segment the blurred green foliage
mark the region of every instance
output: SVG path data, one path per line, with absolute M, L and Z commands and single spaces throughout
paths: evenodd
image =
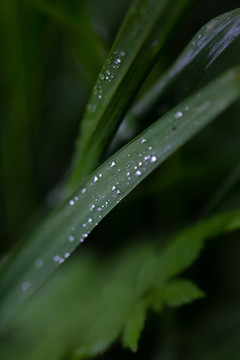
M 14 327 L 0 337 L 0 358 L 10 360 L 17 356 L 21 359 L 74 359 L 97 354 L 111 346 L 99 359 L 135 358 L 161 360 L 198 359 L 224 360 L 239 357 L 240 351 L 240 301 L 239 230 L 227 235 L 218 235 L 218 240 L 208 244 L 199 260 L 190 268 L 192 261 L 178 269 L 169 279 L 183 272 L 183 277 L 191 280 L 174 279 L 161 288 L 160 297 L 153 305 L 148 281 L 153 276 L 155 286 L 168 270 L 161 269 L 162 259 L 172 245 L 166 238 L 205 216 L 211 215 L 213 210 L 226 211 L 238 210 L 240 202 L 239 161 L 240 103 L 236 102 L 212 124 L 179 150 L 115 208 L 96 228 L 86 244 L 38 291 L 16 319 Z M 104 0 L 1 0 L 0 5 L 0 222 L 1 253 L 3 257 L 19 244 L 19 239 L 33 228 L 57 201 L 59 184 L 67 176 L 80 122 L 92 88 L 130 4 L 127 0 L 116 1 Z M 239 6 L 239 0 L 229 1 L 202 1 L 168 45 L 148 80 L 146 89 L 177 56 L 195 33 L 212 18 Z M 196 90 L 229 67 L 239 64 L 239 38 L 226 51 L 195 85 Z M 195 286 L 195 281 L 206 294 L 205 299 L 179 309 L 161 308 L 166 304 L 176 306 L 202 296 L 202 292 Z M 124 346 L 136 351 L 140 330 L 142 334 L 137 355 L 119 346 L 119 337 Z M 211 235 L 216 236 L 225 223 L 220 217 L 220 224 L 214 225 Z M 202 233 L 197 226 L 191 236 L 196 240 Z M 166 256 L 165 265 L 172 265 L 171 253 Z M 144 128 L 153 120 L 146 117 L 143 122 Z M 183 260 L 182 256 L 174 255 L 173 259 Z M 158 105 L 153 112 L 159 113 Z M 153 314 L 153 309 L 161 314 Z M 137 281 L 142 276 L 145 280 Z

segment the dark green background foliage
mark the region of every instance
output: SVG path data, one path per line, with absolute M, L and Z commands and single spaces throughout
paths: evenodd
M 240 101 L 240 16 L 239 1 L 171 0 L 120 0 L 1 0 L 0 5 L 0 250 L 0 360 L 80 359 L 94 357 L 99 359 L 206 360 L 224 360 L 240 357 L 240 231 Z M 148 161 L 126 182 L 124 173 L 144 155 Z M 89 235 L 83 244 L 75 243 L 77 235 L 83 240 Z M 102 208 L 90 208 L 104 199 Z M 146 132 L 132 140 L 147 128 Z

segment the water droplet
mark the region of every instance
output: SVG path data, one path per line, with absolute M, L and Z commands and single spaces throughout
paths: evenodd
M 82 235 L 82 239 L 83 237 L 84 239 L 88 237 L 88 235 L 89 234 L 85 233 Z
M 76 201 L 80 200 L 79 199 L 79 197 L 77 196 L 73 199 Z
M 26 282 L 22 283 L 22 291 L 24 292 L 30 288 L 31 287 L 31 283 L 29 282 Z
M 149 145 L 148 150 L 152 150 L 152 146 L 150 146 Z
M 68 239 L 70 241 L 68 242 L 73 242 L 75 238 L 73 237 L 75 236 L 70 235 Z
M 103 73 L 100 73 L 99 76 L 100 79 L 103 80 L 105 79 L 103 78 L 105 78 Z
M 93 203 L 90 207 L 90 211 L 92 211 L 95 207 L 95 205 Z
M 66 252 L 68 253 L 65 253 L 64 257 L 65 255 L 65 258 L 68 258 L 70 255 L 70 253 Z
M 139 176 L 142 174 L 141 171 L 137 170 L 139 171 L 136 171 L 136 175 Z
M 144 137 L 142 140 L 141 138 L 141 143 L 145 143 L 146 141 L 146 139 Z
M 69 203 L 72 207 L 74 204 L 74 200 L 70 200 Z
M 82 195 L 83 194 L 86 192 L 86 188 L 83 188 L 81 191 Z
M 116 164 L 113 160 L 110 166 L 110 167 L 114 167 Z
M 175 119 L 179 119 L 179 118 L 183 117 L 183 113 L 179 111 L 174 114 Z
M 92 222 L 92 218 L 89 218 L 88 221 L 90 224 Z
M 120 190 L 119 189 L 115 192 L 118 194 L 120 194 Z
M 121 63 L 121 59 L 119 57 L 117 60 L 116 58 L 116 63 Z
M 98 181 L 98 177 L 96 176 L 94 176 L 94 182 L 97 182 Z
M 151 163 L 153 163 L 157 161 L 157 157 L 153 155 L 150 160 Z
M 113 192 L 116 188 L 116 186 L 112 186 L 112 187 Z
M 40 267 L 43 265 L 43 260 L 41 259 L 36 259 L 35 262 L 35 266 L 39 268 Z

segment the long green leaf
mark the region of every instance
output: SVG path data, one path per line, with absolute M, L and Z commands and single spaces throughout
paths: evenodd
M 213 19 L 203 26 L 191 40 L 188 45 L 178 58 L 162 77 L 141 97 L 127 114 L 123 123 L 124 132 L 123 136 L 126 141 L 126 133 L 131 134 L 131 136 L 135 135 L 136 125 L 141 120 L 153 112 L 157 106 L 166 110 L 170 108 L 178 102 L 196 82 L 201 76 L 226 49 L 240 34 L 240 8 L 221 15 Z M 121 141 L 121 127 L 117 135 L 119 141 Z
M 70 178 L 67 184 L 66 192 L 69 193 L 75 191 L 81 180 L 91 173 L 95 169 L 100 158 L 105 148 L 109 141 L 129 107 L 129 106 L 144 80 L 153 66 L 179 21 L 188 8 L 194 5 L 197 0 L 178 0 L 173 8 L 171 0 L 136 0 L 131 7 L 125 19 L 108 57 L 96 83 L 88 104 L 85 115 L 81 123 L 81 132 L 76 144 L 76 150 L 73 161 Z
M 190 139 L 240 96 L 240 76 L 239 67 L 228 72 L 209 85 L 180 104 L 117 153 L 101 166 L 83 183 L 81 188 L 57 210 L 52 213 L 36 230 L 29 238 L 27 242 L 5 270 L 0 280 L 1 304 L 0 317 L 4 324 L 26 300 L 56 268 L 68 258 L 73 250 L 86 239 L 89 234 L 104 217 L 131 191 L 148 175 L 177 149 Z

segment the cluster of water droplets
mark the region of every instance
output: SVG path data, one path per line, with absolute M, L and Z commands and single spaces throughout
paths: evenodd
M 98 79 L 93 89 L 93 95 L 90 102 L 87 107 L 87 109 L 88 113 L 92 114 L 96 112 L 98 104 L 105 95 L 104 88 L 104 83 L 108 82 L 109 83 L 115 78 L 117 70 L 118 70 L 125 56 L 125 52 L 122 50 L 115 50 L 107 59 L 105 64 L 102 70 L 99 75 Z
M 114 50 L 112 54 L 108 57 L 102 71 L 99 75 L 99 82 L 100 84 L 102 80 L 103 81 L 111 82 L 114 78 L 116 74 L 116 71 L 120 66 L 125 56 L 125 52 L 124 51 Z

